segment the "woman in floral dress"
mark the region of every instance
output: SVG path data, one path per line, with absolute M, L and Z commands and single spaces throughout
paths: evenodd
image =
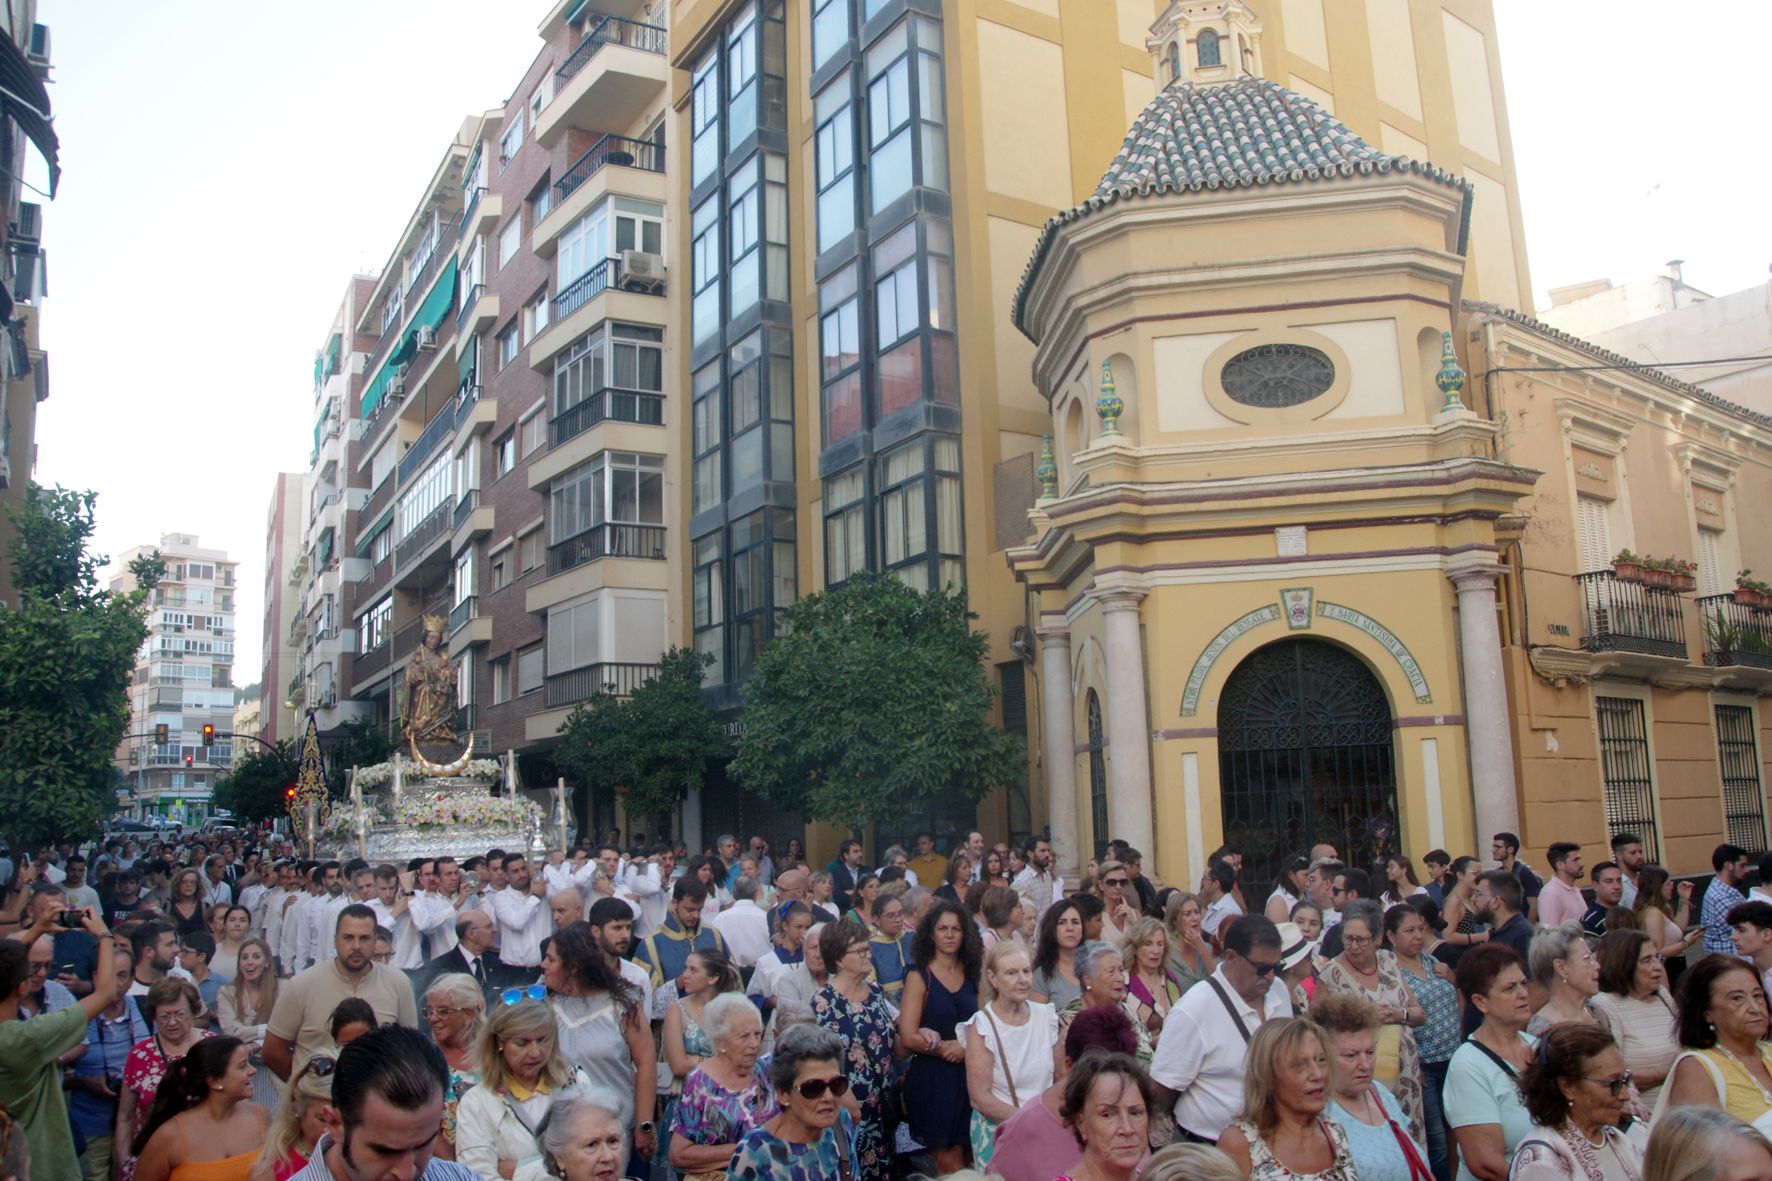
M 133 1047 L 125 1061 L 114 1146 L 120 1181 L 132 1181 L 137 1159 L 132 1150 L 136 1134 L 145 1126 L 158 1089 L 172 1065 L 180 1060 L 200 1040 L 215 1034 L 198 1026 L 198 1018 L 204 1013 L 196 987 L 187 980 L 169 976 L 151 986 L 140 1008 L 154 1027 L 154 1033 Z
M 860 923 L 847 919 L 825 925 L 820 934 L 820 951 L 831 974 L 830 983 L 812 998 L 815 1024 L 836 1033 L 844 1045 L 843 1070 L 860 1109 L 857 1140 L 856 1181 L 885 1181 L 890 1171 L 893 1148 L 883 1121 L 886 1089 L 899 1048 L 895 1015 L 880 987 L 866 979 L 872 966 L 869 929 Z
M 773 1117 L 779 1109 L 775 1093 L 757 1060 L 762 1040 L 762 1023 L 755 1005 L 741 993 L 725 993 L 708 1002 L 701 1018 L 713 1049 L 689 1075 L 674 1106 L 669 1155 L 670 1164 L 689 1181 L 721 1181 L 740 1139 Z

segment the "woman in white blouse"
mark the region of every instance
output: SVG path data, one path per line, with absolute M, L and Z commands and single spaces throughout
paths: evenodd
M 507 1178 L 513 1181 L 543 1181 L 548 1175 L 538 1134 L 555 1096 L 577 1078 L 560 1053 L 552 1009 L 541 1001 L 525 999 L 517 1004 L 500 1006 L 482 1027 L 477 1046 L 477 1063 L 481 1081 L 462 1096 L 456 1108 L 455 1159 L 485 1178 Z
M 1026 949 L 1014 941 L 1001 941 L 991 948 L 984 963 L 980 1009 L 962 1025 L 968 1090 L 972 1105 L 970 1136 L 976 1168 L 983 1170 L 993 1155 L 995 1126 L 1019 1111 L 1023 1104 L 1035 1100 L 1064 1069 L 1062 1041 L 1058 1036 L 1057 1010 L 1050 1004 L 1030 1001 L 1033 968 Z

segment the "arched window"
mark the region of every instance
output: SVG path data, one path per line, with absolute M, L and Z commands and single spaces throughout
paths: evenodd
M 1204 29 L 1198 35 L 1196 42 L 1198 67 L 1203 68 L 1221 66 L 1220 35 L 1212 29 Z
M 1101 707 L 1097 693 L 1091 688 L 1086 697 L 1092 839 L 1097 857 L 1105 856 L 1108 839 L 1108 825 L 1107 780 L 1105 765 L 1105 739 Z
M 1171 42 L 1168 51 L 1168 65 L 1170 81 L 1179 80 L 1182 72 L 1179 42 Z

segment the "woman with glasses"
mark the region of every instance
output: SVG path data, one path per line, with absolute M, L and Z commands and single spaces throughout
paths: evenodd
M 125 1062 L 113 1144 L 121 1181 L 132 1181 L 136 1162 L 134 1144 L 138 1134 L 145 1125 L 159 1088 L 171 1068 L 204 1038 L 215 1036 L 197 1023 L 203 1011 L 197 990 L 189 981 L 169 976 L 151 986 L 140 1007 L 153 1032 L 132 1048 Z
M 1428 1020 L 1414 1032 L 1424 1083 L 1424 1123 L 1429 1167 L 1440 1181 L 1451 1181 L 1448 1142 L 1444 1116 L 1443 1091 L 1448 1063 L 1460 1040 L 1460 1022 L 1457 990 L 1447 970 L 1427 950 L 1432 927 L 1425 911 L 1438 912 L 1431 899 L 1424 896 L 1385 912 L 1384 921 L 1387 942 L 1413 995 L 1422 1006 Z
M 1531 1133 L 1518 1145 L 1509 1174 L 1510 1181 L 1639 1181 L 1644 1164 L 1636 1148 L 1617 1127 L 1628 1103 L 1632 1076 L 1616 1046 L 1604 1030 L 1589 1022 L 1565 1022 L 1550 1026 L 1519 1081 L 1519 1089 L 1534 1126 Z
M 503 1005 L 488 1019 L 476 1040 L 475 1059 L 481 1082 L 463 1094 L 457 1108 L 455 1151 L 457 1161 L 486 1178 L 510 1178 L 516 1181 L 538 1181 L 546 1175 L 538 1136 L 555 1094 L 574 1080 L 575 1072 L 561 1056 L 553 1013 L 546 1003 L 525 997 L 515 1005 Z
M 727 992 L 708 1000 L 701 1019 L 713 1049 L 686 1078 L 671 1115 L 669 1164 L 689 1181 L 718 1181 L 723 1177 L 741 1138 L 777 1114 L 778 1100 L 758 1059 L 762 1038 L 762 1022 L 755 1005 L 739 992 Z
M 1528 949 L 1527 962 L 1534 982 L 1548 994 L 1548 1000 L 1534 1015 L 1527 1028 L 1528 1033 L 1538 1037 L 1552 1025 L 1568 1022 L 1595 1024 L 1597 1019 L 1588 1011 L 1588 1001 L 1599 991 L 1598 962 L 1577 922 L 1568 922 L 1559 927 L 1541 929 L 1533 935 Z
M 1344 908 L 1341 927 L 1344 951 L 1321 968 L 1318 977 L 1318 994 L 1344 992 L 1359 995 L 1378 1007 L 1381 1024 L 1374 1077 L 1392 1091 L 1408 1117 L 1408 1131 L 1419 1142 L 1424 1137 L 1424 1086 L 1414 1029 L 1427 1023 L 1427 1014 L 1411 989 L 1393 953 L 1380 948 L 1384 932 L 1382 907 L 1371 899 L 1356 899 Z
M 1591 1010 L 1616 1043 L 1645 1103 L 1653 1106 L 1680 1050 L 1675 1035 L 1676 1014 L 1674 1002 L 1667 988 L 1663 959 L 1647 934 L 1636 930 L 1610 930 L 1599 943 L 1599 991 L 1590 1001 Z
M 842 1043 L 842 1060 L 853 1097 L 848 1104 L 857 1114 L 855 1181 L 885 1181 L 891 1167 L 892 1149 L 885 1126 L 887 1087 L 895 1060 L 902 1055 L 894 1013 L 879 985 L 868 980 L 872 968 L 868 928 L 849 919 L 826 925 L 820 935 L 820 952 L 830 974 L 829 983 L 812 998 L 815 1024 L 836 1034 Z M 775 1053 L 779 1061 L 782 1042 L 778 1041 Z
M 337 1060 L 330 1055 L 317 1054 L 310 1057 L 290 1080 L 268 1126 L 262 1151 L 247 1181 L 286 1181 L 306 1167 L 319 1137 L 326 1131 L 325 1114 L 331 1100 L 331 1083 Z
M 882 895 L 873 906 L 877 922 L 870 941 L 870 952 L 877 981 L 886 993 L 888 1000 L 897 1005 L 903 994 L 906 975 L 912 963 L 912 935 L 906 928 L 902 898 Z
M 780 1033 L 768 1067 L 768 1079 L 775 1092 L 779 1112 L 741 1138 L 727 1170 L 729 1181 L 854 1181 L 862 1176 L 857 1126 L 853 1116 L 855 1101 L 843 1067 L 849 1053 L 842 1038 L 830 1030 L 813 1025 L 795 1025 Z
M 184 868 L 173 877 L 169 887 L 170 895 L 167 918 L 174 923 L 181 938 L 188 934 L 206 930 L 207 917 L 203 901 L 202 876 L 196 868 Z
M 476 980 L 466 973 L 446 973 L 435 978 L 425 990 L 422 1015 L 449 1068 L 441 1136 L 438 1155 L 453 1159 L 457 1106 L 459 1098 L 480 1081 L 473 1050 L 486 1012 L 484 996 Z
M 547 941 L 542 962 L 544 994 L 553 994 L 550 1003 L 557 1022 L 560 1052 L 566 1062 L 582 1070 L 594 1085 L 634 1096 L 634 1150 L 648 1160 L 656 1150 L 658 1139 L 653 1121 L 657 1088 L 657 1052 L 638 988 L 621 975 L 613 960 L 602 951 L 588 922 L 575 922 L 559 930 Z M 517 991 L 517 1004 L 526 997 L 524 990 L 508 990 L 502 1000 L 510 1005 L 510 991 Z
M 1129 894 L 1131 880 L 1129 871 L 1124 863 L 1111 859 L 1101 863 L 1098 871 L 1104 910 L 1102 920 L 1101 938 L 1117 946 L 1124 943 L 1127 930 L 1139 919 L 1140 912 L 1136 905 L 1136 896 Z
M 67 1098 L 68 1116 L 76 1136 L 88 1146 L 81 1159 L 88 1176 L 109 1177 L 114 1151 L 113 1138 L 125 1063 L 134 1045 L 149 1038 L 150 1031 L 134 999 L 126 995 L 133 979 L 133 958 L 126 946 L 101 944 L 98 964 L 105 964 L 107 947 L 117 983 L 112 1003 L 88 1022 L 84 1053 L 72 1063 Z
M 1724 954 L 1710 954 L 1690 967 L 1680 981 L 1678 993 L 1678 1033 L 1683 1052 L 1677 1057 L 1661 1098 L 1663 1105 L 1719 1107 L 1764 1132 L 1772 1131 L 1772 1046 L 1765 1042 L 1768 1032 L 1768 1004 L 1759 975 L 1752 963 Z
M 1483 1018 L 1477 1030 L 1458 1047 L 1449 1062 L 1443 1097 L 1446 1117 L 1459 1151 L 1458 1181 L 1504 1181 L 1514 1149 L 1532 1131 L 1533 1123 L 1521 1101 L 1517 1081 L 1536 1049 L 1537 1041 L 1524 1031 L 1531 1015 L 1530 997 L 1523 966 L 1516 951 L 1498 942 L 1473 949 L 1461 957 L 1455 978 L 1463 1000 Z
M 914 966 L 907 975 L 897 1026 L 899 1047 L 913 1055 L 903 1088 L 912 1137 L 933 1152 L 938 1170 L 945 1174 L 964 1167 L 970 1140 L 970 1110 L 965 1065 L 965 1048 L 958 1028 L 977 1013 L 982 950 L 976 926 L 958 905 L 942 900 L 934 901 L 919 924 L 913 943 Z

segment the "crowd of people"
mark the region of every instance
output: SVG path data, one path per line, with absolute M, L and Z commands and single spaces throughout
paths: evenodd
M 1488 857 L 1388 854 L 1358 866 L 1324 844 L 1281 860 L 1276 883 L 1246 881 L 1240 849 L 1217 849 L 1194 890 L 1164 885 L 1122 841 L 1067 879 L 1041 837 L 1011 848 L 973 832 L 944 855 L 928 833 L 871 861 L 854 838 L 819 868 L 797 846 L 723 836 L 708 849 L 607 844 L 384 864 L 304 859 L 276 833 L 108 840 L 0 861 L 0 1181 L 501 1181 L 716 1181 L 886 1181 L 920 1174 L 1044 1181 L 1667 1181 L 1772 1181 L 1772 1060 L 1767 993 L 1772 976 L 1772 892 L 1751 882 L 1746 852 L 1719 845 L 1708 880 L 1677 883 L 1628 832 L 1590 869 L 1576 844 L 1551 844 L 1545 878 L 1521 862 L 1517 836 L 1495 833 Z

